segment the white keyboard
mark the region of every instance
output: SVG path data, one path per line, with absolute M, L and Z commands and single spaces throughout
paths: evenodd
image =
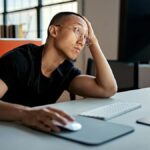
M 128 112 L 136 109 L 141 107 L 141 104 L 137 103 L 127 102 L 117 102 L 115 103 L 103 106 L 101 106 L 97 108 L 84 112 L 78 115 L 80 115 L 90 117 L 98 118 L 103 120 L 107 120 L 118 116 L 124 114 Z

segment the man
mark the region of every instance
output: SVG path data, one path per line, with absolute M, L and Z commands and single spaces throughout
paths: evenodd
M 34 109 L 30 106 L 35 106 L 54 103 L 65 89 L 79 95 L 89 97 L 109 97 L 116 93 L 117 89 L 116 82 L 107 61 L 102 52 L 91 25 L 89 21 L 84 17 L 72 12 L 63 12 L 54 16 L 48 28 L 48 36 L 45 45 L 40 47 L 30 44 L 24 45 L 13 50 L 0 58 L 0 120 L 19 121 L 25 125 L 36 128 L 43 131 L 48 132 L 51 130 L 58 132 L 61 130 L 53 124 L 53 120 L 57 121 L 63 124 L 74 120 L 71 116 L 62 111 L 55 108 L 49 107 L 38 109 Z M 95 62 L 96 70 L 96 76 L 81 75 L 80 71 L 72 65 L 71 60 L 75 60 L 80 53 L 86 43 L 88 42 L 89 49 Z

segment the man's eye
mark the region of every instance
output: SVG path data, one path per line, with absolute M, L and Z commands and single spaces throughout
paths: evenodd
M 79 33 L 80 33 L 80 29 L 78 27 L 74 27 L 74 32 Z
M 85 35 L 84 38 L 86 40 L 88 40 L 88 36 Z

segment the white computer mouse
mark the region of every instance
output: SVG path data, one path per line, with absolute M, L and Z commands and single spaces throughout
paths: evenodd
M 72 131 L 76 131 L 81 129 L 82 127 L 82 125 L 78 122 L 77 121 L 69 122 L 65 125 L 62 124 L 56 121 L 53 121 L 53 123 L 59 127 Z

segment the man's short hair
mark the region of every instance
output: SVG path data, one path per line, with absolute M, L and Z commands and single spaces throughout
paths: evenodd
M 54 16 L 50 22 L 49 26 L 47 27 L 49 28 L 50 25 L 56 25 L 60 23 L 61 19 L 64 19 L 62 18 L 67 17 L 71 15 L 79 16 L 80 17 L 84 20 L 85 20 L 83 16 L 77 13 L 73 12 L 70 12 L 66 11 L 68 12 L 62 12 L 58 13 Z M 49 37 L 49 32 L 47 29 L 47 31 Z

